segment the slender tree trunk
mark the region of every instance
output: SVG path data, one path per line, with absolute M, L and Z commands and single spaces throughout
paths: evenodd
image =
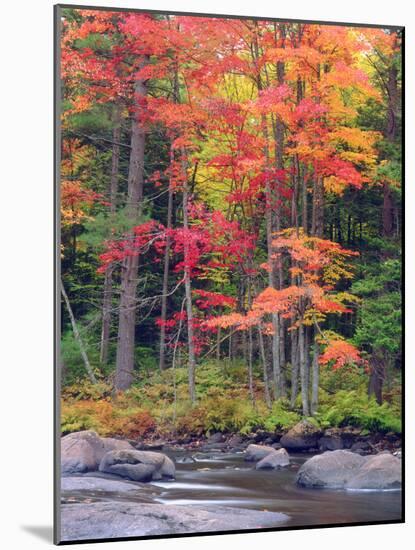
M 284 322 L 277 313 L 273 318 L 274 331 L 276 331 L 275 341 L 274 345 L 278 347 L 278 361 L 279 365 L 278 384 L 278 393 L 280 397 L 286 397 L 286 388 L 284 376 L 285 364 L 285 337 Z M 275 148 L 275 166 L 278 171 L 284 171 L 284 160 L 283 156 L 284 150 L 284 123 L 278 115 L 275 120 L 274 132 Z M 271 201 L 276 203 L 271 205 L 275 211 L 273 223 L 273 230 L 277 232 L 281 231 L 281 196 L 277 185 L 275 193 L 275 199 L 273 196 Z M 274 276 L 274 288 L 282 289 L 283 283 L 283 274 L 281 261 L 277 263 L 279 264 L 275 266 L 276 272 Z M 285 78 L 285 63 L 279 60 L 276 65 L 276 72 L 278 85 L 283 85 Z M 282 47 L 284 47 L 285 37 L 285 26 L 280 24 L 280 30 L 282 37 Z
M 315 176 L 314 182 L 313 193 L 312 223 L 312 235 L 321 238 L 323 237 L 324 229 L 324 195 L 323 178 L 320 176 Z
M 303 177 L 305 176 L 301 174 L 300 167 L 299 170 L 299 176 L 301 181 L 302 193 L 302 223 L 304 234 L 305 235 L 309 234 L 308 233 L 308 201 L 307 188 L 306 177 Z
M 273 232 L 275 228 L 274 221 L 274 198 L 271 186 L 270 177 L 271 162 L 270 164 L 269 141 L 268 122 L 265 113 L 261 117 L 261 127 L 264 140 L 264 150 L 266 178 L 265 189 L 265 208 L 267 248 L 269 271 L 269 286 L 273 288 L 277 288 L 276 282 L 275 263 L 272 258 L 273 250 L 272 244 Z M 281 375 L 280 352 L 280 333 L 278 315 L 273 313 L 272 318 L 273 329 L 272 344 L 272 366 L 274 386 L 274 394 L 275 400 L 279 398 L 283 392 L 283 380 Z M 260 69 L 258 66 L 258 61 L 260 56 L 258 38 L 259 32 L 257 23 L 255 22 L 257 33 L 253 42 L 253 61 L 257 66 L 256 84 L 259 92 L 261 92 L 263 88 Z M 278 78 L 283 78 L 283 69 L 284 65 L 277 64 L 277 74 Z M 275 154 L 279 156 L 282 149 L 276 146 Z M 278 158 L 277 162 L 281 163 L 283 158 Z M 279 135 L 278 142 L 283 143 Z M 281 131 L 281 126 L 279 126 L 277 131 Z M 278 226 L 279 220 L 276 223 Z
M 319 379 L 319 347 L 318 343 L 314 340 L 314 349 L 312 367 L 312 385 L 311 408 L 311 413 L 314 417 L 318 409 L 318 401 Z
M 253 378 L 253 342 L 252 327 L 249 327 L 248 332 L 248 373 L 249 393 L 251 401 L 254 405 L 255 401 L 254 387 Z M 247 283 L 248 305 L 248 309 L 251 309 L 252 300 L 251 291 L 251 283 L 249 277 Z
M 100 362 L 103 364 L 107 364 L 108 360 L 108 353 L 111 324 L 111 312 L 112 306 L 113 286 L 112 282 L 113 270 L 111 266 L 106 269 L 105 274 L 103 292 L 102 317 L 100 352 Z
M 298 393 L 299 369 L 299 355 L 298 338 L 297 331 L 291 330 L 291 363 L 292 367 L 291 376 L 291 395 L 290 404 L 291 408 L 294 408 Z
M 304 326 L 304 343 L 305 365 L 305 385 L 307 389 L 307 394 L 309 397 L 310 391 L 311 374 L 310 363 L 310 353 L 311 341 L 310 326 Z
M 218 327 L 217 334 L 216 354 L 216 360 L 219 364 L 221 357 L 221 327 Z
M 386 85 L 388 102 L 387 107 L 387 125 L 385 135 L 386 139 L 391 143 L 395 142 L 397 131 L 397 120 L 399 93 L 398 88 L 398 71 L 396 65 L 392 64 L 388 70 L 387 83 Z M 383 185 L 382 227 L 383 236 L 387 237 L 391 237 L 393 233 L 393 219 L 394 203 L 391 189 L 388 183 L 386 181 Z
M 268 144 L 269 140 L 266 116 L 262 115 L 262 131 L 265 142 L 264 152 L 266 159 L 266 185 L 265 189 L 266 199 L 266 227 L 267 249 L 269 268 L 269 286 L 276 289 L 276 275 L 274 263 L 272 258 L 273 254 L 273 247 L 272 243 L 273 237 L 273 207 L 272 203 L 273 199 L 272 194 L 269 171 L 270 167 L 269 162 L 269 149 Z M 274 388 L 274 398 L 277 399 L 282 396 L 282 382 L 280 358 L 280 328 L 278 314 L 272 314 L 273 333 L 272 340 L 272 365 Z
M 114 109 L 114 123 L 112 139 L 112 154 L 111 175 L 109 188 L 110 210 L 110 217 L 113 218 L 116 212 L 117 203 L 119 167 L 121 132 L 121 106 L 116 105 Z M 108 353 L 111 325 L 111 316 L 113 292 L 113 270 L 110 266 L 105 273 L 103 293 L 102 316 L 101 342 L 100 347 L 100 362 L 105 365 L 108 361 Z
M 301 321 L 298 330 L 298 339 L 300 371 L 301 387 L 302 407 L 302 411 L 304 416 L 310 416 L 308 389 L 306 367 L 305 338 L 304 337 L 304 326 Z
M 381 405 L 383 402 L 383 386 L 385 379 L 385 370 L 384 353 L 375 351 L 372 355 L 370 362 L 370 372 L 368 389 L 368 393 L 369 397 L 373 395 L 375 396 L 377 403 Z
M 190 255 L 188 239 L 186 240 L 184 246 L 184 277 L 186 304 L 187 322 L 188 346 L 188 375 L 189 395 L 192 403 L 196 402 L 195 373 L 196 365 L 194 343 L 193 318 L 191 288 L 191 280 L 189 264 L 189 253 Z M 188 210 L 188 191 L 187 172 L 184 168 L 184 178 L 185 180 L 183 192 L 183 227 L 187 233 L 189 229 Z
M 84 364 L 88 375 L 92 383 L 96 384 L 97 380 L 95 376 L 91 366 L 87 355 L 86 350 L 79 332 L 78 328 L 71 306 L 67 295 L 62 280 L 61 283 L 61 292 L 65 302 L 67 308 L 71 323 L 75 339 L 77 341 Z
M 393 233 L 393 213 L 394 207 L 391 188 L 387 182 L 383 182 L 383 194 L 382 217 L 382 233 L 384 237 L 391 237 Z
M 265 401 L 268 407 L 271 408 L 271 398 L 269 384 L 268 367 L 268 363 L 266 357 L 265 349 L 264 340 L 262 332 L 262 327 L 260 324 L 258 327 L 258 334 L 259 348 L 261 359 L 263 366 L 264 393 Z
M 165 344 L 166 336 L 166 329 L 165 324 L 167 316 L 167 296 L 168 292 L 169 270 L 170 258 L 171 240 L 170 233 L 168 230 L 164 255 L 163 283 L 162 288 L 161 311 L 160 343 L 159 358 L 159 369 L 164 371 L 165 367 L 166 343 Z M 167 222 L 166 225 L 167 229 L 170 230 L 172 226 L 173 202 L 173 192 L 171 180 L 169 183 L 168 198 Z M 170 162 L 172 163 L 174 156 L 173 150 L 171 148 L 170 155 Z
M 123 261 L 121 269 L 121 279 L 119 313 L 118 337 L 116 361 L 115 390 L 124 390 L 129 388 L 133 380 L 135 336 L 136 296 L 139 256 L 135 255 L 127 258 Z M 131 134 L 131 148 L 128 179 L 128 202 L 126 212 L 132 225 L 137 222 L 141 214 L 143 191 L 144 169 L 145 130 L 139 119 L 139 112 L 135 109 L 133 116 Z M 146 96 L 147 92 L 146 84 L 139 79 L 135 86 L 136 106 L 140 99 Z M 145 59 L 142 63 L 143 67 L 149 59 Z

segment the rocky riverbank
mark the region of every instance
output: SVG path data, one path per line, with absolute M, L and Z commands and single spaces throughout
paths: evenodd
M 333 428 L 322 430 L 305 420 L 300 422 L 290 430 L 283 432 L 268 432 L 260 430 L 253 434 L 245 435 L 216 432 L 210 435 L 202 436 L 193 436 L 189 435 L 167 438 L 169 439 L 148 438 L 139 442 L 129 441 L 134 447 L 143 450 L 183 450 L 209 452 L 236 452 L 243 451 L 251 444 L 262 444 L 271 446 L 276 449 L 285 448 L 290 451 L 309 453 L 313 453 L 345 449 L 363 455 L 375 454 L 384 451 L 388 451 L 392 453 L 400 453 L 402 443 L 400 435 L 392 432 L 386 433 L 374 433 L 368 434 L 363 430 L 350 426 L 342 428 Z

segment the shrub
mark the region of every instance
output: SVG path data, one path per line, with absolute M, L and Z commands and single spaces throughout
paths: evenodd
M 103 400 L 107 400 L 111 397 L 112 387 L 108 384 L 101 381 L 95 384 L 91 383 L 87 378 L 74 384 L 67 386 L 62 389 L 62 396 L 64 399 L 83 400 L 90 400 L 94 401 Z
M 301 420 L 301 416 L 297 413 L 288 409 L 289 403 L 283 400 L 278 400 L 273 403 L 271 411 L 264 423 L 264 426 L 267 431 L 274 431 L 277 429 L 289 429 Z
M 118 404 L 114 404 L 107 401 L 91 401 L 83 400 L 70 403 L 66 402 L 62 402 L 61 419 L 61 432 L 65 434 L 76 431 L 91 429 L 94 430 L 102 436 L 121 436 L 129 438 L 142 437 L 155 430 L 156 425 L 155 420 L 149 411 L 136 407 L 124 408 Z
M 401 421 L 399 411 L 393 408 L 386 402 L 379 406 L 374 398 L 369 398 L 365 392 L 361 390 L 355 390 L 349 391 L 341 390 L 330 400 L 320 406 L 320 410 L 316 417 L 319 421 L 322 427 L 334 426 L 339 427 L 350 425 L 362 428 L 371 432 L 379 431 L 384 432 L 392 431 L 397 433 L 401 433 Z

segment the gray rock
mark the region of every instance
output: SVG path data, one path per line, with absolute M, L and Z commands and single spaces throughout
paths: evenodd
M 225 450 L 228 446 L 229 445 L 225 442 L 218 442 L 214 443 L 207 443 L 200 448 L 204 452 L 218 451 L 221 452 Z
M 83 473 L 89 471 L 96 471 L 105 453 L 114 450 L 126 450 L 134 448 L 126 441 L 113 438 L 100 438 L 96 432 L 87 429 L 86 431 L 76 432 L 69 434 L 61 439 L 61 466 L 63 474 Z
M 318 441 L 318 446 L 320 451 L 331 451 L 343 449 L 344 446 L 341 438 L 336 436 L 322 436 Z
M 377 455 L 368 457 L 365 462 L 355 475 L 346 483 L 346 488 L 351 489 L 401 489 L 402 468 L 401 461 L 396 457 L 386 452 L 384 452 Z
M 127 441 L 114 438 L 101 438 L 102 441 L 104 446 L 104 455 L 106 451 L 107 452 L 115 450 L 132 450 L 135 448 Z
M 215 432 L 217 433 L 214 433 L 208 437 L 207 442 L 208 444 L 215 443 L 219 443 L 224 441 L 225 440 L 225 436 L 220 432 Z
M 93 431 L 82 431 L 69 434 L 61 439 L 61 470 L 63 474 L 87 472 L 87 471 L 96 470 L 105 452 L 104 444 L 100 437 Z
M 357 441 L 352 445 L 350 449 L 351 451 L 362 455 L 369 454 L 371 450 L 371 448 L 370 444 L 366 441 Z
M 361 466 L 366 462 L 366 458 L 352 452 L 344 450 L 338 450 L 334 451 L 327 451 L 320 455 L 315 455 L 304 463 L 298 471 L 296 480 L 299 485 L 307 487 L 326 488 L 344 488 L 349 481 L 354 477 Z
M 175 477 L 175 465 L 173 461 L 166 455 L 162 455 L 164 456 L 164 461 L 160 470 L 162 477 L 173 478 Z
M 321 435 L 321 430 L 317 428 L 314 424 L 306 420 L 303 420 L 298 423 L 285 434 L 280 440 L 280 444 L 285 448 L 294 450 L 303 451 L 318 447 L 318 440 Z
M 180 506 L 157 504 L 130 503 L 118 501 L 81 504 L 65 504 L 61 506 L 61 541 L 68 541 L 122 537 L 152 536 L 157 535 L 231 530 L 254 529 L 279 526 L 288 520 L 288 516 L 280 513 L 216 506 Z
M 91 491 L 96 492 L 106 492 L 129 493 L 136 493 L 141 487 L 139 484 L 126 481 L 122 481 L 89 476 L 70 476 L 70 477 L 61 477 L 61 491 L 66 492 L 80 492 L 84 491 L 89 492 Z
M 233 434 L 229 439 L 227 443 L 228 443 L 228 446 L 232 448 L 237 447 L 239 448 L 243 443 L 243 439 L 240 435 L 236 434 Z
M 142 443 L 138 442 L 136 446 L 136 448 L 140 450 L 144 450 L 153 451 L 162 450 L 165 445 L 165 441 L 154 441 L 152 442 Z
M 119 451 L 110 451 L 104 455 L 99 466 L 99 471 L 114 474 L 136 481 L 145 481 L 157 480 L 166 477 L 174 478 L 175 474 L 175 467 L 173 462 L 164 454 L 150 451 L 124 450 Z
M 261 460 L 265 457 L 270 453 L 276 451 L 272 447 L 263 445 L 249 444 L 246 450 L 245 457 L 245 461 L 253 462 Z
M 256 464 L 256 469 L 276 469 L 284 467 L 289 465 L 290 461 L 289 456 L 286 450 L 282 448 L 279 450 L 275 450 L 271 452 L 262 459 Z

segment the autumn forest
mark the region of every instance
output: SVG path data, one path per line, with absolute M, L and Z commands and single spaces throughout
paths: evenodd
M 364 434 L 401 432 L 401 140 L 402 34 L 400 30 L 275 21 L 171 15 L 64 8 L 60 25 L 60 197 L 62 434 L 91 429 L 103 436 L 162 438 L 204 436 L 215 432 L 246 434 L 284 432 L 305 418 L 323 430 L 351 427 Z

